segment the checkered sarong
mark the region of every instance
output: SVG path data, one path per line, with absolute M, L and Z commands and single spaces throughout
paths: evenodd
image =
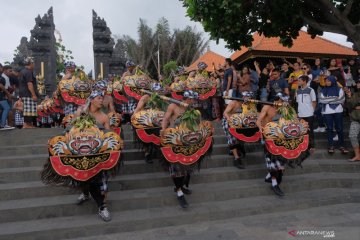
M 72 103 L 65 103 L 64 107 L 63 111 L 64 109 L 64 115 L 66 116 L 71 114 L 75 114 L 77 110 L 77 105 L 76 105 Z
M 232 135 L 231 134 L 229 131 L 229 125 L 225 117 L 223 117 L 222 120 L 222 126 L 226 136 L 228 145 L 230 146 L 234 146 L 235 145 L 240 144 L 240 141 Z
M 282 162 L 278 160 L 272 159 L 271 154 L 265 150 L 265 158 L 266 166 L 269 171 L 273 171 L 282 170 L 284 169 L 284 162 Z
M 137 100 L 135 98 L 129 97 L 128 98 L 128 103 L 123 103 L 122 106 L 122 113 L 127 114 L 132 114 L 136 108 L 137 104 Z
M 30 97 L 24 97 L 22 98 L 23 102 L 23 108 L 24 108 L 23 112 L 23 116 L 36 117 L 37 115 L 37 103 Z
M 22 126 L 24 123 L 24 119 L 21 111 L 17 110 L 15 112 L 14 118 L 16 127 L 17 126 Z
M 42 117 L 41 119 L 41 123 L 44 124 L 49 124 L 53 123 L 53 120 L 51 116 L 45 116 L 47 117 Z

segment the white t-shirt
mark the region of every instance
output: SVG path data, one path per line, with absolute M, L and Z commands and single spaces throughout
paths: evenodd
M 5 89 L 8 89 L 10 86 L 10 80 L 8 76 L 4 73 L 3 72 L 1 76 L 5 79 L 6 84 L 5 82 Z
M 310 117 L 314 115 L 314 109 L 312 104 L 315 100 L 316 103 L 316 96 L 315 92 L 312 88 L 308 87 L 307 87 L 303 89 L 301 88 L 299 88 L 296 93 L 296 100 L 298 104 L 298 116 L 301 117 Z

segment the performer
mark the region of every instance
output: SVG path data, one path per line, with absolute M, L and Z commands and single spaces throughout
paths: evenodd
M 152 156 L 158 148 L 160 144 L 160 133 L 161 123 L 164 116 L 167 104 L 161 99 L 159 97 L 157 93 L 162 91 L 160 84 L 155 83 L 152 89 L 154 93 L 150 97 L 150 94 L 146 94 L 141 97 L 135 110 L 133 116 L 132 114 L 131 122 L 135 132 L 134 137 L 140 143 L 145 155 L 145 162 L 149 164 L 153 164 Z
M 294 167 L 294 164 L 298 165 L 309 156 L 308 146 L 309 142 L 308 129 L 308 125 L 306 121 L 297 119 L 295 110 L 289 106 L 288 101 L 289 97 L 279 92 L 275 98 L 274 105 L 264 105 L 260 113 L 256 122 L 265 139 L 265 155 L 266 165 L 268 169 L 268 174 L 265 179 L 265 182 L 271 182 L 274 193 L 279 196 L 285 196 L 279 185 L 281 184 L 286 162 L 289 166 Z
M 249 92 L 241 92 L 241 96 L 244 98 L 240 98 L 238 100 L 234 100 L 229 103 L 226 108 L 223 115 L 222 125 L 227 138 L 229 147 L 232 152 L 234 156 L 234 166 L 235 166 L 241 169 L 245 168 L 245 165 L 241 157 L 245 157 L 246 154 L 245 149 L 245 143 L 255 142 L 259 141 L 261 135 L 257 126 L 256 127 L 256 122 L 258 114 L 257 109 L 255 103 L 249 101 L 253 98 L 253 93 Z
M 134 97 L 127 95 L 128 102 L 127 103 L 122 105 L 123 109 L 122 110 L 123 118 L 125 118 L 125 121 L 129 123 L 130 117 L 133 113 L 135 109 L 137 104 L 137 100 Z M 136 65 L 132 60 L 128 60 L 127 62 L 126 60 L 126 65 L 127 71 L 123 73 L 121 81 L 124 86 L 125 84 L 125 78 L 129 76 L 132 76 L 136 74 Z
M 87 100 L 86 104 L 78 109 L 75 118 L 72 122 L 72 126 L 65 136 L 57 136 L 49 140 L 49 147 L 50 157 L 49 162 L 45 165 L 41 175 L 42 181 L 47 184 L 52 184 L 79 187 L 83 190 L 77 201 L 77 205 L 89 200 L 90 194 L 96 202 L 99 208 L 98 215 L 105 221 L 111 221 L 111 216 L 106 203 L 106 197 L 108 189 L 108 171 L 115 169 L 119 161 L 120 153 L 123 144 L 119 135 L 110 131 L 106 132 L 101 131 L 110 129 L 109 119 L 106 114 L 101 111 L 103 104 L 103 92 L 99 91 L 93 91 Z
M 189 189 L 190 175 L 194 169 L 194 168 L 199 167 L 200 162 L 204 155 L 211 149 L 212 143 L 213 128 L 210 122 L 206 121 L 201 121 L 201 115 L 200 111 L 193 109 L 189 109 L 185 106 L 171 103 L 168 107 L 162 122 L 161 139 L 161 150 L 164 157 L 169 163 L 169 170 L 175 186 L 175 189 L 179 203 L 182 208 L 187 208 L 188 204 L 183 194 L 191 194 L 191 190 Z M 198 98 L 198 94 L 190 90 L 184 91 L 184 103 L 190 105 Z
M 62 105 L 65 116 L 76 113 L 78 106 L 85 104 L 87 98 L 91 92 L 91 86 L 93 82 L 87 78 L 86 74 L 80 69 L 76 70 L 76 66 L 74 62 L 70 61 L 65 63 L 65 74 L 61 81 L 59 82 L 57 90 L 53 93 L 53 97 L 58 104 Z

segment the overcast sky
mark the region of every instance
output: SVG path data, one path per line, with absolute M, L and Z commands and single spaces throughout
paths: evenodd
M 7 61 L 12 61 L 14 51 L 19 44 L 22 36 L 30 38 L 30 31 L 35 25 L 35 18 L 39 13 L 42 17 L 53 5 L 55 28 L 61 32 L 63 43 L 67 49 L 72 50 L 75 61 L 78 65 L 84 65 L 87 72 L 93 68 L 92 9 L 94 9 L 101 18 L 104 18 L 113 35 L 121 35 L 125 34 L 137 39 L 137 29 L 140 18 L 145 19 L 150 27 L 154 27 L 161 17 L 168 19 L 171 29 L 178 28 L 183 29 L 186 25 L 195 26 L 198 31 L 203 31 L 202 26 L 198 23 L 193 22 L 187 17 L 181 1 L 175 0 L 79 0 L 0 0 L 1 6 L 0 22 L 1 26 L 0 49 L 0 63 Z M 226 57 L 230 56 L 230 51 L 225 49 L 223 41 L 218 45 L 214 42 L 210 42 L 210 49 Z M 325 34 L 324 37 L 350 47 L 351 43 L 346 42 L 346 37 L 340 35 L 330 34 Z M 204 37 L 208 38 L 208 34 L 204 34 Z

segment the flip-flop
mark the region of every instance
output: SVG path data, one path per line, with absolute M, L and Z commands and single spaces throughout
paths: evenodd
M 360 162 L 360 160 L 358 160 L 348 159 L 349 162 Z

